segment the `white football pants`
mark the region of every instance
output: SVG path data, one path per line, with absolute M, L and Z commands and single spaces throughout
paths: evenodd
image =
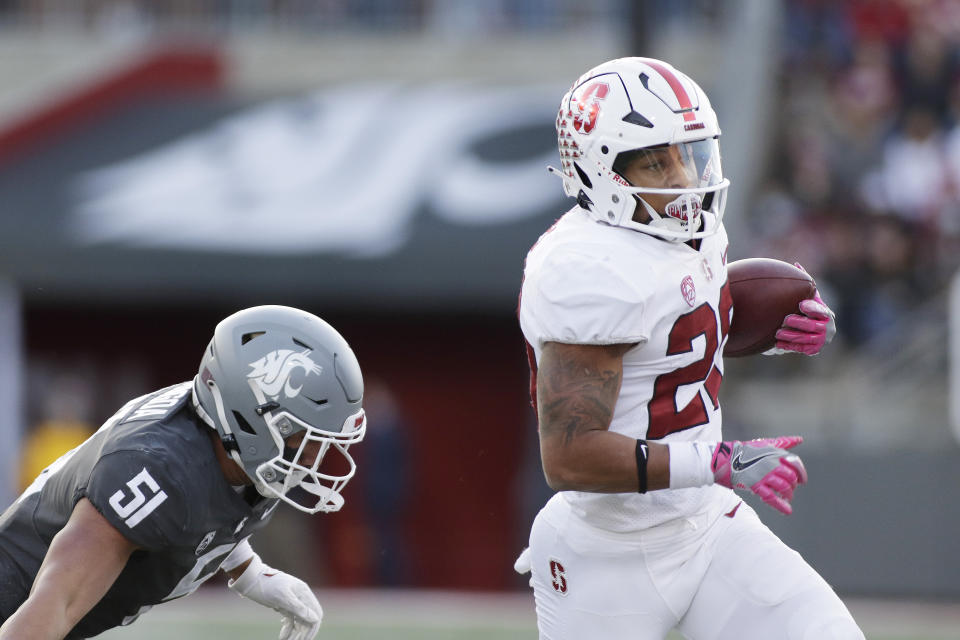
M 729 500 L 712 506 L 709 511 L 638 532 L 616 533 L 593 527 L 573 514 L 560 493 L 553 497 L 535 519 L 530 536 L 529 557 L 541 640 L 662 640 L 674 627 L 690 640 L 864 640 L 864 636 L 835 592 L 798 554 L 779 540 L 759 519 L 754 511 L 731 491 Z

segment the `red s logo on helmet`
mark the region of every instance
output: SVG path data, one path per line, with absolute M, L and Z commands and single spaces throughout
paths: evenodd
M 599 101 L 604 99 L 609 91 L 609 84 L 602 82 L 594 82 L 586 87 L 582 92 L 574 95 L 571 101 L 571 108 L 573 119 L 573 128 L 581 134 L 587 135 L 595 128 L 600 109 Z

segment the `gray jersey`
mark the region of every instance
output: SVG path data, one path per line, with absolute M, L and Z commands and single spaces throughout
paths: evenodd
M 89 439 L 48 467 L 0 518 L 0 622 L 25 599 L 54 535 L 65 525 L 78 501 L 84 497 L 124 536 L 139 547 L 103 599 L 79 623 L 68 638 L 86 638 L 121 624 L 129 624 L 148 606 L 189 594 L 216 572 L 225 556 L 241 541 L 266 524 L 279 501 L 259 499 L 251 506 L 225 479 L 208 436 L 209 429 L 196 415 L 189 400 L 191 383 L 187 382 L 149 394 L 128 403 Z

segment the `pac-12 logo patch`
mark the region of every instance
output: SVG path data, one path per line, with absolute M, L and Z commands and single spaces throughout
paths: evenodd
M 301 369 L 305 375 L 320 374 L 323 369 L 308 356 L 312 352 L 308 349 L 301 352 L 284 349 L 279 349 L 250 364 L 252 370 L 247 376 L 250 380 L 257 384 L 266 396 L 276 400 L 282 391 L 288 399 L 295 397 L 300 393 L 302 386 L 292 386 L 291 377 L 295 370 Z
M 562 564 L 556 560 L 550 559 L 550 568 L 552 579 L 552 586 L 560 595 L 566 595 L 568 590 L 568 584 L 565 570 Z
M 691 276 L 687 275 L 683 279 L 681 283 L 681 293 L 684 299 L 690 307 L 693 307 L 696 299 L 696 294 L 694 282 Z

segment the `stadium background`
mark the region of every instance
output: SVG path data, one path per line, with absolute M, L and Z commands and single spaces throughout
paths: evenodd
M 7 417 L 0 425 L 0 502 L 12 501 L 37 434 L 64 441 L 73 428 L 94 428 L 131 395 L 191 377 L 215 321 L 238 308 L 263 302 L 300 305 L 330 320 L 350 340 L 366 372 L 371 427 L 342 513 L 314 518 L 279 512 L 274 527 L 255 542 L 269 561 L 327 590 L 407 589 L 524 597 L 524 581 L 510 569 L 534 515 L 546 497 L 527 394 L 523 341 L 514 316 L 524 254 L 537 237 L 568 205 L 544 165 L 557 161 L 552 124 L 558 98 L 577 74 L 612 56 L 645 55 L 669 59 L 704 85 L 721 119 L 724 169 L 733 182 L 726 218 L 733 259 L 761 254 L 804 263 L 839 316 L 839 337 L 823 356 L 730 360 L 723 390 L 726 436 L 801 433 L 812 483 L 797 496 L 795 517 L 763 519 L 846 596 L 932 605 L 960 599 L 955 533 L 960 525 L 958 450 L 951 387 L 950 283 L 960 260 L 960 7 L 938 0 L 629 1 L 511 0 L 261 2 L 4 0 L 0 4 L 0 396 Z M 945 619 L 939 609 L 921 609 L 921 620 Z

